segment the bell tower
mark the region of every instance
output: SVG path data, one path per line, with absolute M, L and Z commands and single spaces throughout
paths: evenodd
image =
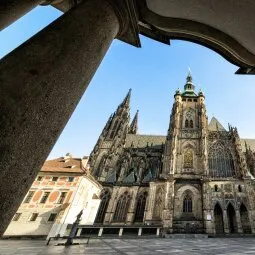
M 194 85 L 192 79 L 191 73 L 189 70 L 186 80 L 183 93 L 179 88 L 174 95 L 174 102 L 170 118 L 170 121 L 163 158 L 163 175 L 166 176 L 170 175 L 178 177 L 178 178 L 203 175 L 206 168 L 206 135 L 207 121 L 206 110 L 204 102 L 205 97 L 202 91 L 196 94 Z

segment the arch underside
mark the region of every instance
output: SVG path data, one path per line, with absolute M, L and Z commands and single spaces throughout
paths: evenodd
M 235 72 L 238 74 L 255 74 L 255 56 L 251 50 L 232 36 L 214 27 L 204 23 L 181 17 L 179 17 L 163 16 L 151 10 L 147 5 L 147 0 L 143 0 L 138 1 L 139 16 L 139 25 L 140 33 L 155 40 L 168 44 L 170 44 L 170 39 L 178 39 L 185 40 L 197 43 L 215 51 L 233 64 L 238 66 L 240 68 Z M 163 0 L 153 5 L 165 4 Z M 171 3 L 166 3 L 170 5 L 171 7 Z

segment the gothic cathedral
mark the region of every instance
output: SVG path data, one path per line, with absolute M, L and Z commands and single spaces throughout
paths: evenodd
M 254 179 L 255 169 L 255 140 L 249 139 L 244 140 L 239 137 L 237 128 L 229 126 L 227 131 L 213 116 L 209 124 L 204 101 L 205 97 L 201 91 L 197 94 L 189 72 L 183 93 L 178 89 L 175 94 L 167 136 L 137 134 L 138 116 L 138 110 L 130 124 L 130 104 L 131 90 L 107 122 L 90 156 L 90 169 L 95 178 L 103 185 L 104 189 L 101 195 L 101 202 L 94 225 L 105 226 L 113 225 L 132 226 L 160 226 L 161 233 L 201 233 L 214 234 L 237 233 L 255 233 L 255 183 Z

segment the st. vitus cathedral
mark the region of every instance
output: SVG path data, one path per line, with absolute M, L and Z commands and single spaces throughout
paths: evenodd
M 131 90 L 107 122 L 90 156 L 90 168 L 93 175 L 104 187 L 101 197 L 101 202 L 94 225 L 105 226 L 117 225 L 130 226 L 160 226 L 162 233 L 255 233 L 255 183 L 254 179 L 255 169 L 255 140 L 249 139 L 241 139 L 236 128 L 229 125 L 227 130 L 213 117 L 209 124 L 206 113 L 205 98 L 203 92 L 196 93 L 190 72 L 182 93 L 179 89 L 175 93 L 168 131 L 166 136 L 137 134 L 138 118 L 138 110 L 130 124 L 130 104 Z

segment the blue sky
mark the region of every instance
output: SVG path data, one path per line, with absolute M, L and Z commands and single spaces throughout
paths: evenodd
M 48 158 L 53 158 L 65 155 L 68 152 L 75 156 L 81 157 L 89 154 L 108 118 L 122 100 L 130 88 L 132 88 L 131 109 L 131 118 L 139 108 L 139 134 L 158 134 L 165 135 L 168 129 L 170 112 L 172 107 L 174 91 L 179 87 L 183 89 L 189 66 L 190 67 L 197 92 L 201 88 L 205 94 L 206 100 L 207 112 L 209 119 L 214 115 L 227 129 L 227 123 L 237 126 L 240 136 L 244 138 L 255 138 L 254 128 L 255 124 L 254 112 L 255 106 L 255 77 L 247 75 L 234 75 L 237 68 L 215 52 L 202 46 L 188 42 L 176 40 L 171 40 L 171 47 L 141 36 L 142 49 L 136 48 L 115 39 L 80 102 L 54 147 Z M 62 14 L 58 11 L 50 7 L 38 7 L 0 33 L 0 56 L 1 58 Z

